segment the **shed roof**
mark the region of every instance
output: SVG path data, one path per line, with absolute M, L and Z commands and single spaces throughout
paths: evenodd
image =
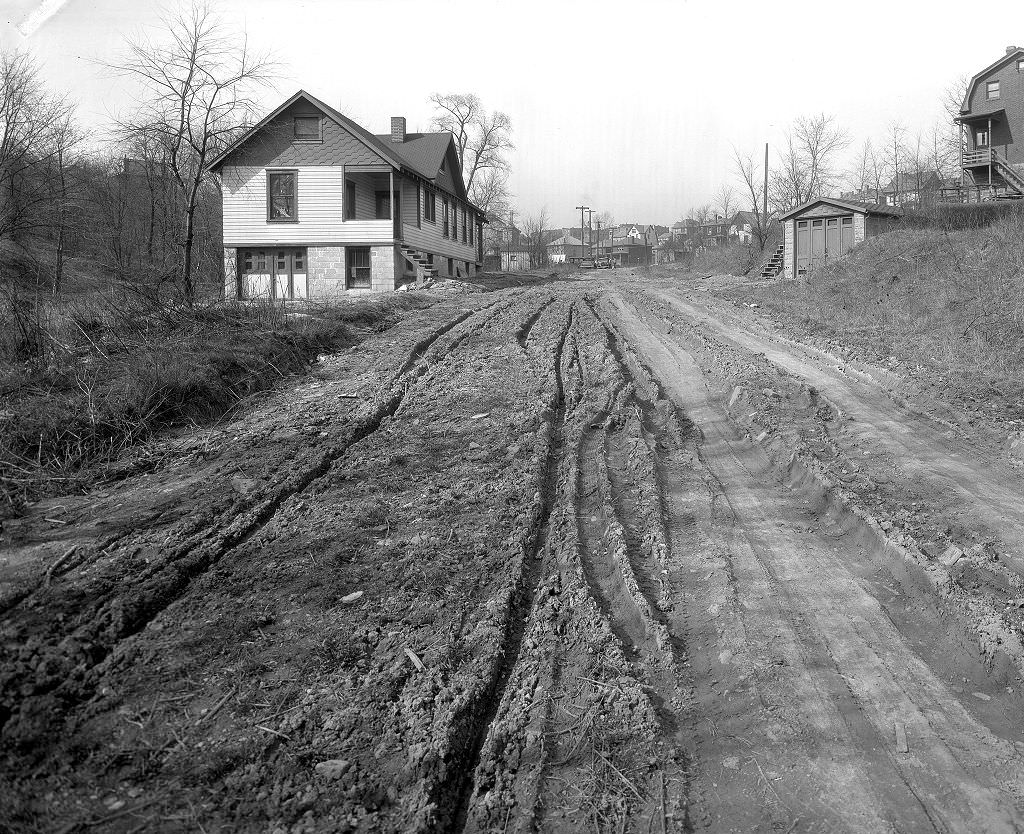
M 864 203 L 850 200 L 834 198 L 818 198 L 807 202 L 781 215 L 778 220 L 783 221 L 801 214 L 813 207 L 820 204 L 825 204 L 867 215 L 900 216 L 904 213 L 897 208 L 870 203 Z
M 548 244 L 548 246 L 557 246 L 561 245 L 578 246 L 583 246 L 582 242 L 576 238 L 571 236 L 563 236 Z

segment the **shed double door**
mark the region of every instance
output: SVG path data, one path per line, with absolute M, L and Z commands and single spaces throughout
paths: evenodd
M 273 298 L 280 300 L 294 300 L 307 298 L 307 275 L 306 252 L 305 248 L 282 248 L 272 250 L 273 284 Z
M 845 255 L 853 248 L 854 242 L 853 215 L 849 216 L 804 220 L 797 220 L 795 264 L 796 262 L 796 276 L 805 275 L 810 271 L 825 265 L 828 261 Z

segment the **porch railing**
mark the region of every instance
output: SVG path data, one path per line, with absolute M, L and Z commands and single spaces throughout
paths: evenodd
M 987 165 L 994 161 L 991 149 L 972 150 L 964 150 L 962 156 L 962 167 L 971 167 Z

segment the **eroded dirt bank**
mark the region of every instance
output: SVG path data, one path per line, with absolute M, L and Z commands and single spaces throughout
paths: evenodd
M 851 419 L 851 396 L 760 350 L 740 328 L 709 319 L 671 282 L 617 274 L 466 296 L 410 315 L 402 324 L 324 362 L 315 377 L 273 395 L 215 435 L 197 432 L 89 496 L 57 501 L 5 532 L 0 659 L 0 820 L 12 831 L 64 830 L 413 831 L 1015 831 L 1023 801 L 1019 543 L 994 520 L 943 493 L 940 446 L 929 445 L 936 467 L 914 471 L 871 420 Z M 876 414 L 932 443 L 883 392 L 856 396 Z M 963 445 L 957 465 L 985 476 L 987 462 Z M 1005 501 L 1020 487 L 1010 471 L 997 475 Z

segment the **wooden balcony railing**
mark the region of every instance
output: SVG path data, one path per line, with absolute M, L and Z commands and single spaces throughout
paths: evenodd
M 980 149 L 971 151 L 965 150 L 962 153 L 962 166 L 966 168 L 987 165 L 993 161 L 992 153 L 991 149 Z

